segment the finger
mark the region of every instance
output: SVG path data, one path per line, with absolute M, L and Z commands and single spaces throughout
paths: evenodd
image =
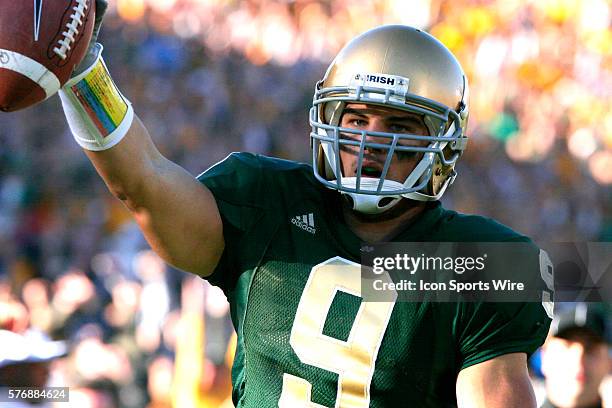
M 98 17 L 102 18 L 104 15 L 108 7 L 108 2 L 105 0 L 96 0 L 96 21 L 98 21 Z
M 97 36 L 100 29 L 101 24 L 105 14 L 108 7 L 108 2 L 105 0 L 96 0 L 96 8 L 94 30 L 94 34 L 93 36 L 94 40 L 97 39 Z

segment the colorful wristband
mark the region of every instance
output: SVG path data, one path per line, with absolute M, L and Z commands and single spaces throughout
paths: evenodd
M 59 92 L 67 119 L 74 138 L 80 146 L 87 150 L 98 151 L 109 149 L 121 141 L 130 128 L 134 115 L 133 109 L 129 101 L 120 93 L 110 75 L 101 55 L 102 46 L 98 44 L 98 55 L 93 65 L 77 76 L 71 79 Z

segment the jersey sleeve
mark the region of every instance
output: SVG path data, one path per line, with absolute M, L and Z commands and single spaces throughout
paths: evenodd
M 530 355 L 543 343 L 547 335 L 551 321 L 542 302 L 538 302 L 532 295 L 526 296 L 526 302 L 488 302 L 480 301 L 457 303 L 452 330 L 456 347 L 458 368 L 462 369 L 505 354 L 523 352 Z M 546 288 L 545 283 L 542 278 L 541 265 L 539 258 L 540 250 L 529 238 L 491 219 L 481 216 L 461 214 L 447 209 L 437 237 L 441 240 L 460 242 L 493 243 L 516 245 L 515 250 L 525 257 L 513 259 L 509 264 L 506 258 L 501 258 L 496 262 L 501 262 L 500 269 L 491 271 L 490 277 L 501 277 L 520 276 L 520 281 L 529 282 L 528 288 Z M 520 268 L 520 274 L 516 274 L 508 268 Z M 493 260 L 489 258 L 488 265 L 492 264 Z
M 542 304 L 537 302 L 513 303 L 504 303 L 483 302 L 479 303 L 464 303 L 459 305 L 455 328 L 459 350 L 459 365 L 461 369 L 510 353 L 524 352 L 529 356 L 543 343 L 547 335 L 551 320 L 546 313 Z
M 459 353 L 459 367 L 462 369 L 506 354 L 523 352 L 530 356 L 545 340 L 550 326 L 551 320 L 545 308 L 542 290 L 547 287 L 542 277 L 541 267 L 545 267 L 540 261 L 540 249 L 532 243 L 526 237 L 518 236 L 513 237 L 507 236 L 504 240 L 510 245 L 521 245 L 522 256 L 517 256 L 513 263 L 514 267 L 521 269 L 520 278 L 531 288 L 535 288 L 539 301 L 527 296 L 523 302 L 516 301 L 500 302 L 467 302 L 459 304 L 455 328 L 455 337 L 458 341 Z M 507 267 L 502 267 L 503 273 L 509 273 Z
M 215 198 L 222 219 L 225 248 L 219 263 L 211 275 L 206 278 L 212 284 L 221 287 L 224 291 L 231 290 L 235 284 L 244 265 L 250 261 L 257 254 L 260 241 L 253 241 L 249 239 L 249 235 L 257 225 L 263 234 L 265 226 L 261 221 L 265 214 L 265 201 L 266 193 L 263 180 L 262 168 L 258 164 L 257 156 L 246 153 L 232 153 L 227 158 L 213 166 L 197 177 L 199 181 L 209 188 Z

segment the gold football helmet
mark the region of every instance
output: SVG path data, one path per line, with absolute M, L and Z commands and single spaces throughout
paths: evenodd
M 351 197 L 354 210 L 370 214 L 381 213 L 393 207 L 402 197 L 422 201 L 438 200 L 456 177 L 454 166 L 467 144 L 465 133 L 468 116 L 468 86 L 466 77 L 458 61 L 444 45 L 426 32 L 408 26 L 388 25 L 370 30 L 353 39 L 339 53 L 329 67 L 323 79 L 317 83 L 310 113 L 311 141 L 315 177 L 326 186 Z M 429 131 L 428 136 L 366 131 L 340 127 L 340 119 L 347 104 L 352 102 L 379 105 L 411 112 L 421 116 Z M 393 156 L 400 152 L 420 152 L 421 159 L 403 183 L 385 179 Z M 380 178 L 362 177 L 361 172 L 364 152 L 369 149 L 385 149 L 386 159 Z M 344 147 L 359 146 L 356 177 L 344 177 L 339 152 Z M 416 146 L 414 140 L 427 142 Z M 405 144 L 407 140 L 413 141 L 411 146 Z

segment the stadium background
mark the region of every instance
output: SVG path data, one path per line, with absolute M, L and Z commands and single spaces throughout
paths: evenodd
M 546 241 L 608 241 L 612 235 L 610 188 L 612 181 L 612 114 L 609 107 L 612 84 L 612 39 L 610 5 L 606 0 L 516 1 L 375 0 L 281 1 L 253 0 L 112 0 L 101 37 L 110 70 L 119 87 L 132 102 L 162 153 L 196 175 L 232 151 L 245 150 L 309 162 L 307 113 L 315 84 L 336 52 L 352 36 L 378 24 L 403 23 L 428 29 L 455 53 L 468 74 L 471 89 L 470 146 L 458 165 L 459 178 L 442 200 L 449 208 L 491 216 L 534 238 Z M 226 300 L 220 292 L 166 266 L 151 252 L 121 203 L 110 195 L 69 133 L 57 96 L 40 105 L 21 112 L 0 115 L 0 328 L 21 331 L 32 327 L 71 344 L 69 356 L 52 364 L 52 383 L 71 385 L 74 406 L 166 407 L 172 399 L 172 385 L 183 390 L 180 406 L 220 406 L 227 393 L 232 330 L 228 322 Z M 205 351 L 198 347 L 200 338 L 206 344 Z M 181 336 L 186 325 L 190 335 Z M 188 371 L 195 375 L 174 375 Z

